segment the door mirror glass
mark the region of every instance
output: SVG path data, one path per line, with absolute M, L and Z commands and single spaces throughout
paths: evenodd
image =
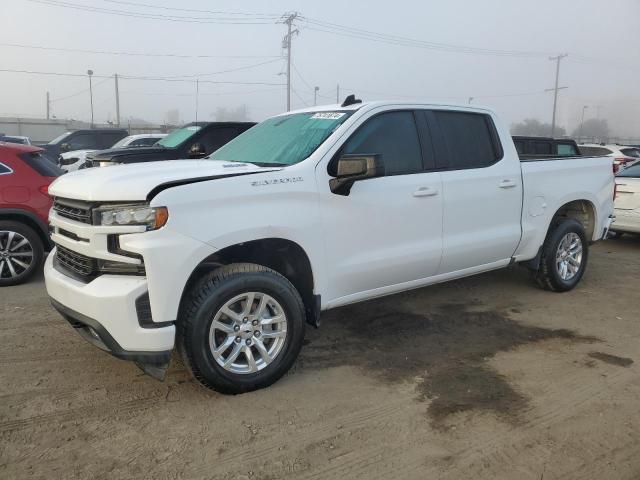
M 188 154 L 189 158 L 201 158 L 205 156 L 206 155 L 206 151 L 204 146 L 200 143 L 194 143 L 190 148 Z
M 336 177 L 330 180 L 330 187 L 332 192 L 341 195 L 348 195 L 352 186 L 356 181 L 383 176 L 386 174 L 381 154 L 363 155 L 348 154 L 341 156 L 338 160 L 336 170 Z
M 60 152 L 63 153 L 71 151 L 71 148 L 69 143 L 62 143 L 60 147 Z

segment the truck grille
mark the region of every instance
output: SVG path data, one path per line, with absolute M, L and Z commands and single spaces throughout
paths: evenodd
M 53 206 L 55 212 L 62 217 L 88 224 L 92 224 L 92 218 L 91 205 L 87 203 L 75 201 L 71 201 L 64 199 L 55 199 Z
M 85 277 L 89 277 L 97 275 L 99 273 L 96 259 L 88 257 L 73 251 L 59 245 L 56 245 L 56 258 L 60 266 L 78 275 Z

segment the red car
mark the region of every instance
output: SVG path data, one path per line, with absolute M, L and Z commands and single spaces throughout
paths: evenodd
M 0 142 L 0 287 L 19 284 L 30 278 L 41 265 L 45 251 L 50 250 L 50 241 L 47 227 L 49 210 L 53 202 L 48 193 L 48 187 L 63 171 L 43 154 L 43 149 L 31 146 Z

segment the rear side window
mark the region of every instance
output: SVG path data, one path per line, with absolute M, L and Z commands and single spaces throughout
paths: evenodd
M 380 114 L 366 121 L 345 144 L 342 151 L 343 154 L 381 154 L 385 167 L 386 174 L 391 175 L 417 173 L 423 171 L 422 158 L 418 133 L 413 113 L 406 111 L 398 111 Z
M 1 163 L 0 164 L 0 175 L 4 175 L 12 173 L 12 170 L 7 166 Z
M 640 163 L 636 163 L 638 164 L 633 165 L 622 170 L 615 176 L 619 177 L 630 177 L 639 178 L 640 176 Z
M 518 154 L 525 154 L 526 152 L 525 142 L 523 141 L 514 141 L 514 144 L 516 148 Z
M 440 126 L 444 140 L 449 153 L 450 167 L 454 169 L 475 168 L 481 168 L 489 166 L 495 163 L 502 157 L 502 153 L 494 126 L 489 116 L 482 114 L 462 112 L 440 111 L 433 111 Z
M 558 143 L 557 146 L 557 154 L 561 156 L 573 156 L 578 155 L 578 153 L 574 145 L 569 143 Z
M 533 153 L 537 155 L 552 155 L 553 153 L 552 146 L 552 142 L 538 141 L 533 141 Z
M 580 152 L 581 150 L 582 155 L 589 156 L 605 156 L 609 155 L 613 152 L 607 148 L 601 147 L 583 146 L 579 146 Z
M 640 150 L 635 148 L 625 148 L 620 150 L 625 156 L 633 157 L 636 158 L 640 158 Z
M 57 177 L 65 173 L 60 168 L 47 157 L 39 152 L 22 153 L 19 156 L 26 164 L 42 176 L 47 177 Z

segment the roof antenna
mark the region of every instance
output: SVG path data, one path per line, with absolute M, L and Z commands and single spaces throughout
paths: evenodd
M 352 95 L 347 96 L 343 103 L 342 102 L 341 107 L 347 107 L 351 105 L 362 103 L 362 99 L 356 99 L 354 94 L 350 94 Z

